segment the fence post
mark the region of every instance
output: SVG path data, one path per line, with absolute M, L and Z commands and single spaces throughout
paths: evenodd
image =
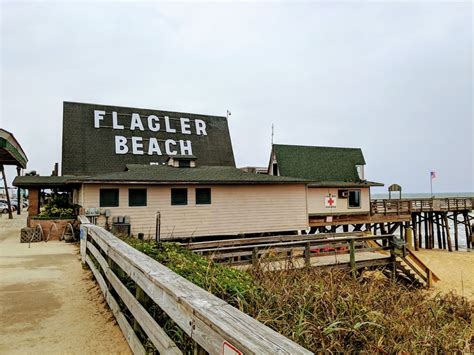
M 350 239 L 349 243 L 350 257 L 350 265 L 353 277 L 355 278 L 356 276 L 356 269 L 355 254 L 355 250 L 354 239 Z
M 411 252 L 413 249 L 413 230 L 411 227 L 407 227 L 406 230 L 406 243 L 407 247 Z
M 257 265 L 258 260 L 257 255 L 257 250 L 258 250 L 257 248 L 253 248 L 252 251 L 252 264 L 255 268 Z
M 305 266 L 309 267 L 310 265 L 310 242 L 307 242 L 305 246 L 304 254 L 305 260 Z
M 426 267 L 427 279 L 427 287 L 430 288 L 432 287 L 433 280 L 432 273 L 431 269 L 427 268 Z
M 83 264 L 86 264 L 87 241 L 88 230 L 87 227 L 86 227 L 81 224 L 80 227 L 80 249 L 81 259 Z
M 396 262 L 395 245 L 394 240 L 394 236 L 393 234 L 388 236 L 389 237 L 388 240 L 390 248 L 390 264 L 391 268 L 392 278 L 394 281 L 396 278 L 396 271 L 397 269 Z

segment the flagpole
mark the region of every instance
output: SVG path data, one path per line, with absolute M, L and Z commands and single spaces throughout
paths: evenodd
M 430 184 L 431 198 L 433 198 L 433 194 L 432 183 L 433 179 L 431 171 L 430 173 Z

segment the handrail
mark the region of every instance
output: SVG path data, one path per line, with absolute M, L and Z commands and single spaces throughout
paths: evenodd
M 416 265 L 425 271 L 430 268 L 415 254 L 415 253 L 407 248 L 407 257 L 410 257 Z M 432 270 L 431 273 L 434 281 L 436 282 L 440 280 L 440 279 Z
M 314 240 L 329 238 L 337 236 L 362 236 L 364 232 L 346 232 L 342 233 L 324 233 L 300 235 L 279 235 L 263 237 L 258 237 L 240 238 L 208 241 L 204 241 L 184 243 L 179 243 L 183 246 L 190 250 L 202 249 L 208 247 L 216 247 L 239 246 L 249 244 L 258 244 L 258 242 L 263 242 L 267 241 L 274 242 L 299 241 L 304 242 Z
M 406 256 L 400 258 L 412 269 L 419 275 L 422 280 L 426 282 L 430 288 L 432 281 L 437 282 L 441 279 L 434 273 L 432 271 L 422 260 L 418 258 L 414 252 L 407 248 L 405 248 L 406 252 Z M 377 241 L 373 240 L 368 243 L 374 246 L 381 246 Z M 420 272 L 426 273 L 426 276 L 425 276 Z M 412 261 L 415 265 L 411 264 Z
M 309 351 L 269 328 L 180 276 L 158 262 L 130 246 L 102 228 L 88 223 L 87 219 L 81 215 L 81 255 L 94 274 L 122 330 L 134 353 L 144 353 L 144 349 L 133 329 L 124 316 L 113 295 L 109 291 L 111 287 L 127 307 L 137 322 L 160 353 L 179 353 L 180 351 L 143 307 L 140 307 L 138 290 L 142 290 L 145 296 L 157 305 L 187 334 L 201 347 L 211 354 L 222 354 L 226 346 L 230 346 L 246 354 L 278 353 L 283 354 L 312 354 Z M 127 274 L 137 285 L 137 293 L 134 297 L 116 275 L 121 273 Z M 100 265 L 100 271 L 96 264 Z
M 246 245 L 242 245 L 225 247 L 221 247 L 201 249 L 193 249 L 199 252 L 222 251 L 240 250 L 243 249 L 264 248 L 290 246 L 304 245 L 309 242 L 313 246 L 323 246 L 328 245 L 332 243 L 349 243 L 353 240 L 358 241 L 381 240 L 388 240 L 394 237 L 391 234 L 390 235 L 374 236 L 346 237 L 337 237 L 322 239 L 314 239 L 308 240 L 308 239 L 297 241 L 279 242 L 260 244 Z
M 373 199 L 370 201 L 371 211 L 372 214 L 385 214 L 390 213 L 399 215 L 400 214 L 409 214 L 413 212 L 451 211 L 468 210 L 474 210 L 474 198 L 470 197 L 452 197 L 450 198 L 427 198 L 405 199 Z

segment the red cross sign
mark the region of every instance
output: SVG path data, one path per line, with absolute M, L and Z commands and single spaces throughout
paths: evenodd
M 336 208 L 337 204 L 337 197 L 334 196 L 330 194 L 329 193 L 326 197 L 325 195 L 325 207 L 328 208 Z

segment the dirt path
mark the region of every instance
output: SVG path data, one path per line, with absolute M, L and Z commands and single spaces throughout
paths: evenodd
M 55 241 L 44 243 L 32 243 L 31 248 L 19 242 L 20 228 L 26 225 L 24 217 L 9 220 L 3 215 L 0 219 L 0 354 L 30 353 L 35 354 L 109 354 L 113 353 L 130 354 L 129 348 L 122 334 L 104 300 L 89 271 L 83 269 L 78 257 L 78 248 L 73 245 Z
M 435 289 L 445 292 L 454 291 L 458 294 L 464 296 L 474 302 L 474 252 L 468 251 L 451 252 L 440 250 L 431 250 L 421 249 L 415 253 L 439 276 L 441 280 L 434 284 Z

